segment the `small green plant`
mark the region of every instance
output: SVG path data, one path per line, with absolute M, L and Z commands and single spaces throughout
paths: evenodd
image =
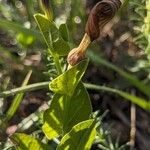
M 135 42 L 138 46 L 144 50 L 146 55 L 147 55 L 148 62 L 147 64 L 149 67 L 150 57 L 150 1 L 148 0 L 143 0 L 139 2 L 139 1 L 134 0 L 130 2 L 130 4 L 134 11 L 134 14 L 131 19 L 132 19 L 133 22 L 135 26 L 134 27 L 134 31 L 136 34 L 135 38 Z
M 84 36 L 78 47 L 70 51 L 69 36 L 67 26 L 66 24 L 62 24 L 58 27 L 53 20 L 52 10 L 49 7 L 49 0 L 41 0 L 40 3 L 45 14 L 35 14 L 34 17 L 41 33 L 36 35 L 43 36 L 47 50 L 47 56 L 54 69 L 49 71 L 50 77 L 50 81 L 42 83 L 38 83 L 27 86 L 31 73 L 28 74 L 21 88 L 11 90 L 0 93 L 0 96 L 4 97 L 13 94 L 17 94 L 10 108 L 1 122 L 2 127 L 0 131 L 6 138 L 6 141 L 8 135 L 4 134 L 7 128 L 7 123 L 14 115 L 22 100 L 24 92 L 44 88 L 48 86 L 50 91 L 53 92 L 49 107 L 43 114 L 42 136 L 41 140 L 29 135 L 20 133 L 15 133 L 8 138 L 13 142 L 10 146 L 18 150 L 24 150 L 28 149 L 31 150 L 35 149 L 40 150 L 55 150 L 53 149 L 62 150 L 89 150 L 94 142 L 98 145 L 99 148 L 111 150 L 116 149 L 118 150 L 125 149 L 125 146 L 119 146 L 118 141 L 114 144 L 103 130 L 101 130 L 97 116 L 94 116 L 89 96 L 86 88 L 105 91 L 117 94 L 147 110 L 150 110 L 150 103 L 142 98 L 137 97 L 125 92 L 115 89 L 103 86 L 99 86 L 90 84 L 85 84 L 81 80 L 88 66 L 88 59 L 85 58 L 87 48 L 90 43 L 99 37 L 102 29 L 112 18 L 120 7 L 121 3 L 119 0 L 111 0 L 113 1 L 104 0 L 96 4 L 91 11 L 87 23 Z M 149 91 L 150 87 L 142 83 L 135 77 L 100 59 L 100 61 L 95 55 L 94 58 L 98 63 L 102 63 L 107 66 L 116 71 L 144 93 L 146 96 L 150 96 Z M 64 66 L 62 60 L 66 62 Z M 2 140 L 3 136 L 0 136 Z M 56 144 L 49 144 L 54 143 Z
M 88 64 L 88 60 L 86 59 L 82 61 L 78 64 L 71 68 L 64 71 L 60 62 L 61 57 L 67 56 L 70 50 L 68 39 L 69 40 L 67 28 L 65 24 L 61 24 L 58 28 L 53 21 L 51 15 L 50 9 L 46 7 L 48 1 L 41 1 L 42 5 L 45 15 L 37 14 L 34 16 L 40 30 L 42 34 L 46 44 L 48 48 L 48 53 L 52 58 L 56 68 L 57 72 L 57 77 L 50 82 L 49 86 L 50 90 L 55 93 L 51 101 L 50 108 L 46 110 L 43 117 L 44 123 L 42 129 L 44 133 L 49 140 L 52 140 L 59 137 L 61 140 L 56 149 L 76 149 L 76 145 L 78 145 L 78 149 L 90 149 L 91 146 L 95 138 L 96 132 L 96 125 L 95 119 L 89 117 L 92 113 L 92 109 L 89 97 L 87 92 L 81 80 L 82 76 L 83 76 Z M 45 144 L 41 144 L 40 141 L 35 140 L 27 135 L 21 134 L 15 134 L 11 136 L 11 140 L 19 144 L 20 145 L 16 145 L 18 149 L 24 149 L 25 145 L 29 150 L 34 148 L 39 149 L 50 149 L 50 146 Z

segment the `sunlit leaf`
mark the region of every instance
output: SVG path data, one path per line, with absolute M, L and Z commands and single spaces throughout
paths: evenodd
M 70 50 L 70 47 L 68 43 L 64 41 L 64 38 L 63 40 L 60 36 L 59 39 L 54 42 L 53 43 L 53 48 L 58 55 L 63 56 L 68 54 Z
M 69 36 L 68 29 L 66 24 L 61 24 L 59 28 L 59 30 L 63 39 L 66 41 L 70 40 L 69 39 Z
M 16 150 L 51 150 L 53 149 L 49 146 L 43 143 L 39 140 L 34 138 L 35 137 L 33 137 L 25 134 L 17 133 L 12 136 L 11 137 L 12 142 L 16 145 Z
M 51 103 L 50 107 L 44 114 L 44 120 L 45 122 L 43 126 L 43 130 L 46 135 L 49 139 L 51 139 L 61 134 L 61 135 L 66 133 L 76 124 L 82 121 L 89 119 L 89 115 L 90 115 L 92 110 L 90 100 L 87 92 L 82 83 L 79 83 L 79 84 L 75 90 L 73 95 L 72 97 L 65 95 L 56 94 L 53 99 Z
M 37 23 L 41 31 L 45 41 L 53 56 L 54 55 L 58 55 L 63 56 L 68 54 L 70 50 L 70 46 L 69 46 L 68 42 L 67 42 L 62 38 L 67 36 L 69 35 L 63 35 L 63 37 L 62 37 L 60 32 L 58 28 L 56 27 L 55 23 L 48 20 L 44 15 L 40 14 L 36 14 L 35 17 Z M 64 34 L 68 34 L 65 30 Z
M 49 36 L 50 29 L 55 30 L 55 34 L 52 34 L 55 41 L 58 37 L 58 33 L 59 35 L 58 31 L 53 22 L 50 22 L 44 15 L 40 14 L 37 14 L 34 16 L 39 27 L 46 43 L 47 45 L 51 50 L 52 52 L 53 50 L 52 41 Z
M 51 82 L 49 86 L 52 91 L 56 93 L 63 94 L 71 96 L 73 94 L 74 90 L 81 79 L 87 67 L 88 61 L 86 60 L 81 61 L 79 64 L 78 64 L 67 71 L 63 74 L 58 77 Z
M 62 138 L 61 142 L 57 148 L 57 150 L 90 150 L 90 149 L 92 145 L 96 135 L 95 122 L 94 120 L 89 120 L 82 122 L 74 126 L 71 131 Z

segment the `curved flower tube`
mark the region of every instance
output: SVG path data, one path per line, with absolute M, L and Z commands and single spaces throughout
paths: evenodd
M 113 18 L 120 7 L 121 5 L 121 1 L 119 0 L 101 0 L 94 6 L 90 12 L 87 23 L 85 29 L 85 34 L 81 42 L 78 47 L 72 50 L 71 51 L 68 56 L 67 60 L 70 65 L 73 66 L 75 65 L 85 58 L 85 56 L 86 50 L 90 43 L 95 40 L 101 36 L 101 32 L 104 26 Z

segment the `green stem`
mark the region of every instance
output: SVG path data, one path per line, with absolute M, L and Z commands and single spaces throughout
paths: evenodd
M 149 101 L 144 99 L 130 94 L 119 90 L 117 89 L 112 88 L 104 86 L 95 85 L 91 84 L 84 84 L 87 89 L 91 89 L 101 91 L 105 91 L 117 94 L 122 97 L 137 105 L 146 110 L 150 111 L 150 103 Z
M 17 88 L 2 92 L 1 94 L 0 92 L 0 97 L 7 97 L 13 95 L 17 93 L 21 93 L 24 92 L 37 90 L 41 89 L 45 88 L 43 89 L 47 88 L 48 90 L 49 81 L 45 82 L 37 83 L 25 86 Z
M 117 89 L 112 88 L 104 86 L 96 85 L 92 84 L 88 84 L 84 83 L 84 86 L 88 89 L 100 91 L 104 91 L 113 93 L 117 94 L 122 97 L 138 105 L 144 109 L 149 110 L 150 110 L 150 103 L 146 100 L 142 98 L 138 97 L 135 96 L 125 92 L 121 91 Z M 48 88 L 49 82 L 40 82 L 42 83 L 37 83 L 22 87 L 21 88 L 13 89 L 9 91 L 5 91 L 1 93 L 0 92 L 0 96 L 4 96 L 6 97 L 17 93 L 31 91 L 42 89 Z
M 102 86 L 91 84 L 84 83 L 84 86 L 88 89 L 95 90 L 99 90 L 97 91 L 101 90 L 109 92 L 117 93 L 117 90 L 115 89 L 104 86 Z
M 13 117 L 17 110 L 19 106 L 22 101 L 24 96 L 24 92 L 20 92 L 22 93 L 18 93 L 13 100 L 12 104 L 11 105 L 6 114 L 6 123 L 8 121 Z M 30 70 L 25 78 L 25 79 L 22 84 L 22 87 L 27 85 L 31 76 L 32 72 L 32 70 Z
M 53 59 L 54 57 L 54 62 L 59 76 L 60 75 L 63 73 L 61 67 L 60 61 L 59 60 L 59 56 L 54 56 Z

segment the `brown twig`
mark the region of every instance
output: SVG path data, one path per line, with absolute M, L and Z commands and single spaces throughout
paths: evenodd
M 118 117 L 125 125 L 125 126 L 130 127 L 130 122 L 126 115 L 118 108 L 120 107 L 116 107 L 114 103 L 112 101 L 111 104 L 112 107 L 110 107 L 114 110 L 113 111 Z M 140 149 L 149 150 L 150 144 L 147 144 L 149 140 L 150 139 L 147 139 L 141 134 L 139 130 L 136 130 L 136 132 L 137 142 L 138 140 L 140 144 L 139 145 Z
M 131 107 L 131 125 L 130 138 L 130 150 L 133 150 L 135 146 L 136 131 L 136 107 L 132 102 Z

